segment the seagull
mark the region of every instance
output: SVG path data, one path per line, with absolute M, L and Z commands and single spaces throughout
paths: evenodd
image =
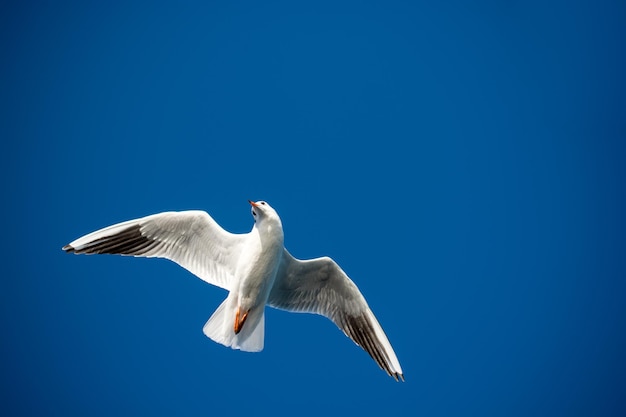
M 301 260 L 294 258 L 284 247 L 284 234 L 281 220 L 277 212 L 266 202 L 248 200 L 255 221 L 251 232 L 243 234 L 234 234 L 225 230 L 205 211 L 164 212 L 120 223 L 95 231 L 77 239 L 62 248 L 65 252 L 79 254 L 118 254 L 127 256 L 170 259 L 208 283 L 228 290 L 228 295 L 203 327 L 204 334 L 217 343 L 242 351 L 257 352 L 264 348 L 264 321 L 265 306 L 295 312 L 305 312 L 323 315 L 335 323 L 345 334 L 370 355 L 380 368 L 397 381 L 404 380 L 403 372 L 391 344 L 358 288 L 336 262 L 329 257 Z

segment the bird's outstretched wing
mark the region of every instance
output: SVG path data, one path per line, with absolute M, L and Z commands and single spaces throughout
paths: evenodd
M 380 367 L 397 380 L 404 378 L 399 362 L 387 337 L 358 288 L 339 266 L 329 257 L 306 260 L 298 260 L 284 250 L 280 267 L 267 303 L 273 307 L 295 312 L 309 312 L 323 315 L 330 319 L 349 337 L 372 357 Z
M 66 252 L 81 254 L 119 254 L 128 256 L 165 258 L 173 261 L 209 283 L 228 290 L 232 281 L 238 257 L 246 235 L 229 233 L 223 229 L 204 211 L 184 211 L 182 212 L 165 212 L 113 225 L 88 234 L 63 247 Z

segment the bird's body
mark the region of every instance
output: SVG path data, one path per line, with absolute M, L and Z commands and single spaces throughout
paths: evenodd
M 214 314 L 204 327 L 205 334 L 214 340 L 227 346 L 248 351 L 260 351 L 263 347 L 264 309 L 277 274 L 284 248 L 284 235 L 280 218 L 276 216 L 269 216 L 261 222 L 255 222 L 252 231 L 248 233 L 237 261 L 234 275 L 240 279 L 234 279 L 228 297 L 224 302 L 226 304 L 222 314 Z M 244 327 L 245 322 L 247 331 L 240 334 Z M 254 216 L 259 216 L 257 207 Z M 227 326 L 232 322 L 232 330 Z M 234 313 L 234 317 L 230 317 L 229 313 Z
M 250 308 L 257 307 L 260 303 L 264 307 L 278 270 L 284 246 L 284 235 L 280 219 L 272 219 L 272 225 L 255 223 L 237 264 L 236 276 L 241 277 L 237 290 L 242 308 Z
M 263 201 L 251 203 L 255 224 L 248 234 L 232 234 L 224 230 L 204 211 L 166 212 L 113 225 L 81 237 L 62 248 L 67 252 L 91 254 L 104 253 L 135 256 L 167 258 L 177 263 L 207 282 L 229 290 L 228 296 L 212 315 L 203 328 L 204 333 L 213 340 L 226 346 L 247 351 L 261 351 L 264 345 L 264 313 L 266 305 L 290 311 L 318 313 L 329 318 L 352 339 L 370 354 L 380 367 L 397 380 L 404 379 L 400 365 L 384 332 L 357 287 L 333 260 L 327 257 L 301 261 L 291 256 L 284 247 L 284 235 L 281 221 L 276 211 Z

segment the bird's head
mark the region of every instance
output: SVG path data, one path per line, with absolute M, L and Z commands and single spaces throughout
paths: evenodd
M 277 213 L 267 202 L 263 201 L 259 201 L 255 202 L 250 200 L 248 200 L 251 206 L 251 212 L 256 222 L 264 222 L 268 220 L 276 220 L 281 221 Z

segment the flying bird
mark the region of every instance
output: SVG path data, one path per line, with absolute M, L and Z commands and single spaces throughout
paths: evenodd
M 118 254 L 128 256 L 166 258 L 176 263 L 210 284 L 226 289 L 230 293 L 203 327 L 204 334 L 216 342 L 235 349 L 253 352 L 262 351 L 264 344 L 264 314 L 266 305 L 282 310 L 320 314 L 330 319 L 350 338 L 367 352 L 379 366 L 397 381 L 404 380 L 403 372 L 391 344 L 358 288 L 334 260 L 328 257 L 304 260 L 295 259 L 284 247 L 284 237 L 281 219 L 275 210 L 265 201 L 249 201 L 255 222 L 251 232 L 243 234 L 234 234 L 222 229 L 209 214 L 203 211 L 165 212 L 116 224 L 96 231 L 79 238 L 63 247 L 64 252 L 79 254 Z

